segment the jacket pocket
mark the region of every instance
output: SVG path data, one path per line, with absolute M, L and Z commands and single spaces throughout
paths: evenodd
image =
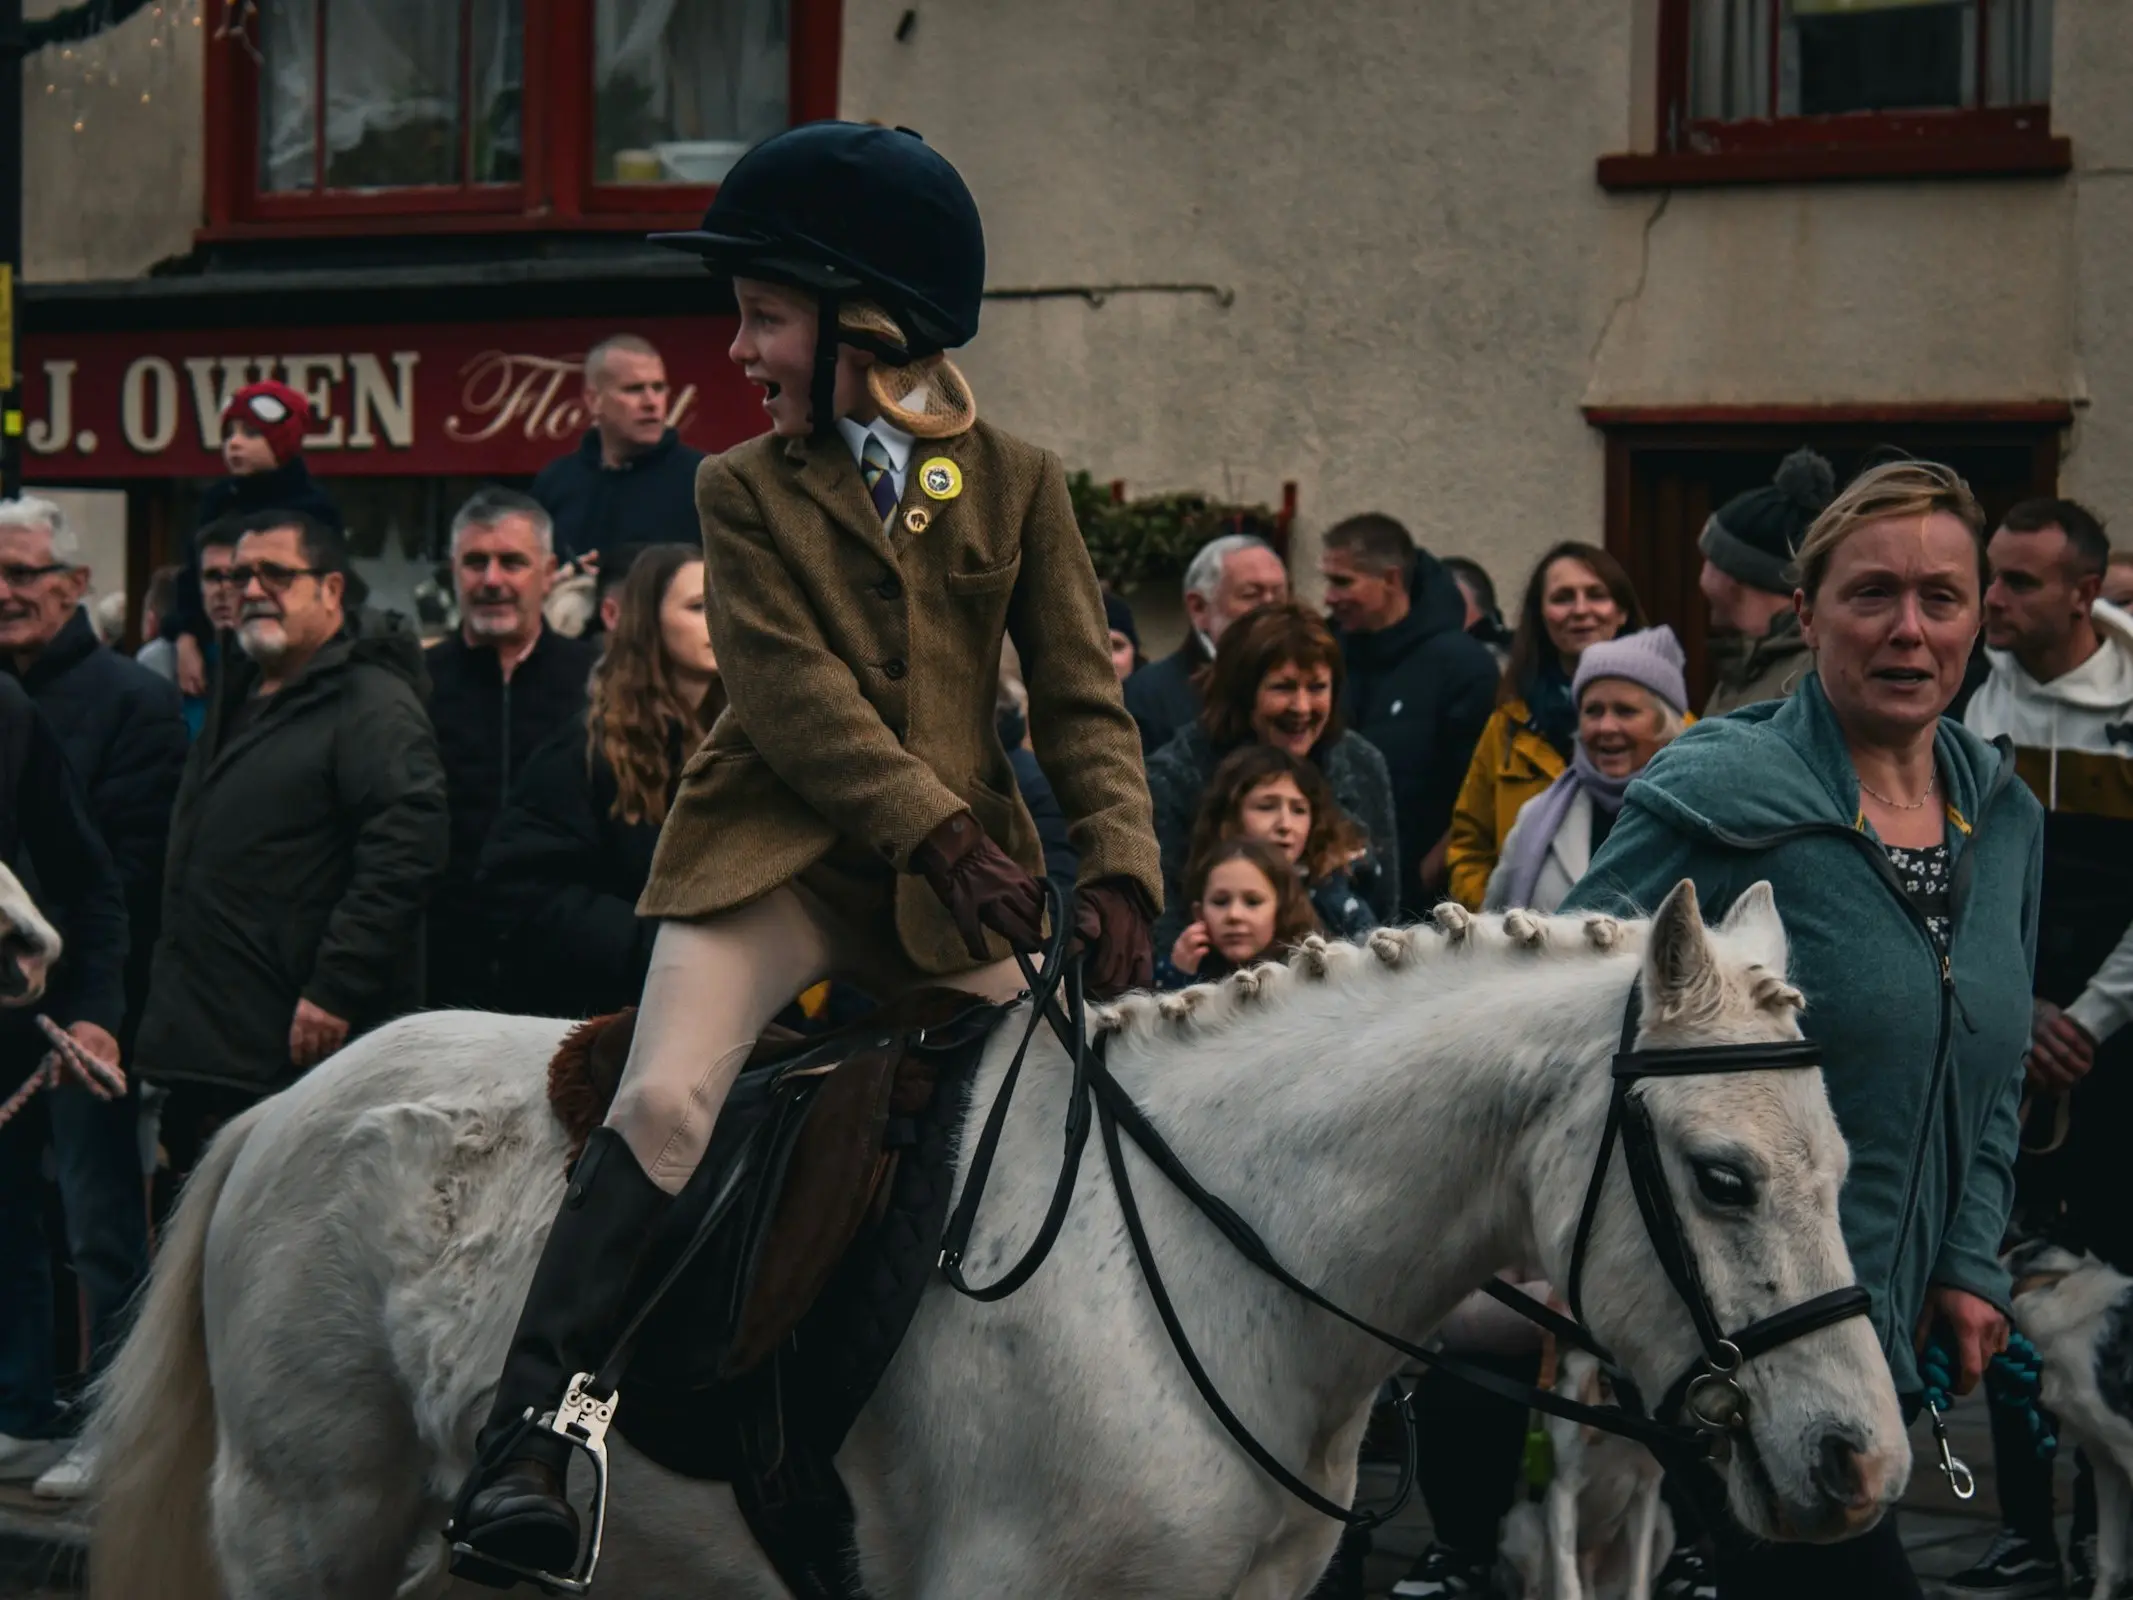
M 951 571 L 945 575 L 945 586 L 952 596 L 974 596 L 992 593 L 1011 588 L 1018 575 L 1021 557 L 1019 552 L 1006 562 L 994 567 L 964 572 Z

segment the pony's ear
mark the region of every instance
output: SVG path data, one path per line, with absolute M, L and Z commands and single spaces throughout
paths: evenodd
M 1735 942 L 1738 949 L 1752 961 L 1781 976 L 1787 971 L 1788 941 L 1781 918 L 1776 907 L 1773 888 L 1767 880 L 1757 880 L 1736 899 L 1719 926 L 1719 932 Z
M 1719 989 L 1718 966 L 1701 915 L 1694 882 L 1683 878 L 1667 896 L 1652 919 L 1645 957 L 1644 983 L 1647 1014 L 1655 1018 L 1678 1016 L 1693 1009 Z

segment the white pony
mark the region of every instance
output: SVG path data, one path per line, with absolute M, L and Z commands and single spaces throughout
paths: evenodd
M 139 1323 L 108 1380 L 97 1425 L 107 1466 L 92 1558 L 92 1594 L 111 1600 L 377 1600 L 441 1587 L 443 1522 L 563 1180 L 564 1138 L 543 1101 L 544 1071 L 567 1023 L 439 1013 L 384 1027 L 229 1128 L 196 1174 L 169 1232 Z M 1795 1039 L 1800 995 L 1784 983 L 1785 937 L 1765 885 L 1709 931 L 1684 884 L 1649 923 L 1440 911 L 1437 927 L 1379 931 L 1363 946 L 1311 944 L 1289 965 L 1103 1011 L 1112 1069 L 1200 1179 L 1243 1211 L 1281 1259 L 1366 1319 L 1419 1334 L 1497 1267 L 1532 1260 L 1561 1282 L 1605 1111 L 1623 1005 L 1641 973 L 1647 1046 Z M 1014 1297 L 979 1305 L 936 1283 L 837 1462 L 856 1506 L 858 1573 L 875 1599 L 1017 1595 L 1293 1598 L 1312 1588 L 1340 1530 L 1284 1493 L 1226 1435 L 1192 1389 L 1142 1284 L 1099 1151 L 1083 1162 L 1070 1219 L 1045 1267 Z M 1817 1073 L 1788 1071 L 1654 1080 L 1643 1090 L 1709 1300 L 1729 1328 L 1851 1282 L 1835 1208 L 1847 1157 Z M 1178 1311 L 1217 1383 L 1267 1447 L 1323 1494 L 1348 1502 L 1372 1396 L 1400 1359 L 1301 1303 L 1253 1270 L 1129 1147 L 1133 1181 Z M 1748 1529 L 1773 1538 L 1831 1539 L 1868 1528 L 1904 1488 L 1910 1456 L 1889 1374 L 1865 1318 L 1850 1318 L 1748 1362 L 1741 1379 L 1752 1421 L 1725 1470 L 1732 1506 Z M 598 1590 L 614 1596 L 778 1596 L 722 1487 L 684 1484 L 625 1456 Z M 1662 1275 L 1617 1160 L 1592 1237 L 1586 1313 L 1647 1394 L 1661 1394 L 1700 1354 L 1689 1316 Z M 1067 1063 L 1056 1047 L 1025 1071 L 965 1269 L 987 1282 L 1032 1236 L 1057 1170 Z M 973 1124 L 992 1100 L 1013 1045 L 998 1036 L 975 1073 Z M 1697 1169 L 1716 1166 L 1746 1180 L 1746 1205 L 1701 1199 Z
M 0 1007 L 15 1008 L 31 1005 L 42 997 L 49 973 L 62 951 L 61 937 L 39 911 L 27 889 L 6 865 L 0 862 Z

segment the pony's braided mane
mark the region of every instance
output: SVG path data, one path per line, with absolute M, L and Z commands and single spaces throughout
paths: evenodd
M 1403 928 L 1379 928 L 1359 942 L 1309 936 L 1284 963 L 1265 962 L 1243 968 L 1223 979 L 1165 994 L 1135 994 L 1091 1011 L 1096 1032 L 1128 1036 L 1151 1033 L 1161 1027 L 1207 1029 L 1280 997 L 1299 984 L 1315 984 L 1371 972 L 1398 973 L 1426 964 L 1490 954 L 1511 957 L 1553 954 L 1564 959 L 1611 954 L 1630 948 L 1648 925 L 1601 915 L 1550 916 L 1522 909 L 1478 916 L 1449 901 L 1435 909 L 1430 921 Z

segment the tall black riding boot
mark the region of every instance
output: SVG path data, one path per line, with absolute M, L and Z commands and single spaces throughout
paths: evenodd
M 529 1407 L 537 1419 L 559 1408 L 572 1377 L 602 1364 L 628 1317 L 630 1283 L 670 1199 L 644 1174 L 621 1136 L 602 1126 L 589 1136 L 543 1250 L 501 1376 L 490 1415 L 478 1439 L 477 1467 L 463 1493 L 452 1536 L 479 1554 L 453 1561 L 457 1575 L 494 1587 L 511 1587 L 518 1579 L 477 1559 L 480 1555 L 545 1574 L 567 1575 L 579 1549 L 579 1522 L 565 1494 L 571 1448 L 549 1430 L 522 1427 Z M 521 1443 L 504 1448 L 498 1441 L 522 1431 Z M 504 1453 L 492 1465 L 479 1464 L 501 1449 Z

